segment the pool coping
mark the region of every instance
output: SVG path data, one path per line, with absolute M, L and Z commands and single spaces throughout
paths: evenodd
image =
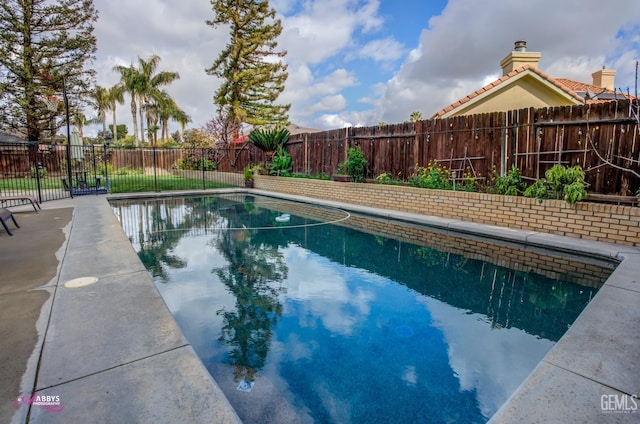
M 182 334 L 111 210 L 109 200 L 139 198 L 156 198 L 233 193 L 253 194 L 339 208 L 356 213 L 424 225 L 459 235 L 482 236 L 497 241 L 518 243 L 536 249 L 547 249 L 599 259 L 619 261 L 619 265 L 572 326 L 489 422 L 537 421 L 590 422 L 611 419 L 617 422 L 637 422 L 636 410 L 619 411 L 622 397 L 636 395 L 640 392 L 640 248 L 466 222 L 462 221 L 347 204 L 306 197 L 239 188 L 212 190 L 195 190 L 166 193 L 137 193 L 86 197 L 44 203 L 46 209 L 72 205 L 75 210 L 55 284 L 59 287 L 69 278 L 86 272 L 100 270 L 96 276 L 114 284 L 131 284 L 135 280 L 146 297 L 135 305 L 143 320 L 160 301 L 164 308 L 153 320 L 128 328 L 117 327 L 119 339 L 136 340 L 143 331 L 153 335 L 148 343 L 126 357 L 110 358 L 109 349 L 98 354 L 94 365 L 83 372 L 64 366 L 58 373 L 47 371 L 87 354 L 83 340 L 74 342 L 73 335 L 90 333 L 92 329 L 80 331 L 70 319 L 65 320 L 62 310 L 67 310 L 68 318 L 77 318 L 72 312 L 91 299 L 85 296 L 53 296 L 48 312 L 52 323 L 46 333 L 67 334 L 78 352 L 43 352 L 39 377 L 54 383 L 39 390 L 42 394 L 57 393 L 82 405 L 100 404 L 101 396 L 110 388 L 121 395 L 109 402 L 122 402 L 117 413 L 105 407 L 91 410 L 68 406 L 59 417 L 61 422 L 83 421 L 88 416 L 94 421 L 113 421 L 114 417 L 138 417 L 140 422 L 171 422 L 184 421 L 237 423 L 239 419 L 217 385 Z M 118 301 L 118 297 L 104 296 L 102 312 L 114 319 L 127 312 L 115 304 L 108 308 L 110 302 Z M 170 378 L 160 378 L 149 369 L 176 360 L 181 364 L 168 372 Z M 82 263 L 81 258 L 89 248 L 100 249 L 101 263 Z M 117 330 L 104 324 L 110 320 L 108 316 L 94 322 L 83 322 L 100 332 Z M 125 369 L 140 376 L 136 381 L 126 378 Z M 144 383 L 153 384 L 152 394 L 139 387 Z M 185 394 L 176 394 L 176 385 L 189 388 Z M 35 410 L 31 417 L 41 416 L 44 412 Z M 171 342 L 162 341 L 167 334 Z

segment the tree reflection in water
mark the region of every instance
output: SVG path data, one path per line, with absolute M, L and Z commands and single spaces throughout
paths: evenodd
M 234 369 L 234 378 L 236 382 L 241 380 L 254 381 L 255 373 L 263 367 L 269 350 L 273 329 L 282 313 L 282 306 L 278 294 L 285 292 L 282 283 L 287 277 L 287 268 L 282 254 L 276 246 L 262 243 L 252 238 L 256 230 L 234 230 L 225 232 L 218 240 L 217 247 L 227 261 L 228 265 L 212 270 L 235 298 L 235 306 L 233 310 L 222 309 L 216 312 L 224 318 L 219 341 L 231 347 L 227 361 Z M 230 216 L 230 222 L 234 219 Z

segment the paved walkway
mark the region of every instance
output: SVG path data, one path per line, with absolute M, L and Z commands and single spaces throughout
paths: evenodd
M 109 207 L 105 196 L 85 196 L 44 203 L 42 212 L 36 213 L 25 208 L 13 208 L 21 228 L 12 237 L 0 232 L 0 335 L 2 342 L 0 363 L 0 422 L 22 423 L 29 420 L 51 423 L 121 422 L 176 423 L 187 422 L 238 423 L 239 419 L 180 331 Z M 623 261 L 568 332 L 554 347 L 520 388 L 492 419 L 492 423 L 515 422 L 640 422 L 640 401 L 630 396 L 640 394 L 640 249 L 463 222 L 313 200 L 353 211 L 426 224 L 457 233 L 469 233 L 498 240 L 522 243 L 533 249 L 548 248 L 603 258 L 616 258 Z M 13 405 L 16 398 L 34 391 L 64 406 L 63 411 L 55 412 L 22 397 L 23 404 Z M 80 277 L 98 277 L 97 283 L 81 288 L 66 288 L 63 283 Z M 303 201 L 311 200 L 292 196 L 282 196 Z
M 188 422 L 236 423 L 240 421 L 221 391 L 182 334 L 110 209 L 104 196 L 84 196 L 73 199 L 43 203 L 43 212 L 14 213 L 21 226 L 12 237 L 0 232 L 0 263 L 3 275 L 0 285 L 0 335 L 2 342 L 0 408 L 0 422 L 23 423 L 27 420 L 50 423 L 184 423 Z M 63 283 L 81 277 L 98 277 L 98 283 L 81 288 L 66 288 Z M 50 409 L 23 397 L 17 406 L 13 401 L 34 391 L 54 402 Z

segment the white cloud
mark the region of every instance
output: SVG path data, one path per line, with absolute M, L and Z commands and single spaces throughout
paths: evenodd
M 393 38 L 387 37 L 388 38 L 374 40 L 366 44 L 361 48 L 359 50 L 358 56 L 365 58 L 370 58 L 377 62 L 396 60 L 402 57 L 404 50 L 403 45 Z
M 293 16 L 286 16 L 282 18 L 283 32 L 281 39 L 281 45 L 288 53 L 288 61 L 295 63 L 319 64 L 334 56 L 351 44 L 354 33 L 359 29 L 368 32 L 373 30 L 381 25 L 381 19 L 376 16 L 379 5 L 379 1 L 370 1 L 360 8 L 354 7 L 354 1 L 346 0 L 326 0 L 322 1 L 306 1 L 302 10 Z
M 429 297 L 420 298 L 433 317 L 433 325 L 441 330 L 448 347 L 449 364 L 458 377 L 461 390 L 475 391 L 480 408 L 484 415 L 489 416 L 500 407 L 525 379 L 537 364 L 552 347 L 554 343 L 537 337 L 517 328 L 509 328 L 493 329 L 485 316 L 478 314 L 471 314 Z
M 369 314 L 371 303 L 374 299 L 373 294 L 362 289 L 353 292 L 347 283 L 349 276 L 339 273 L 335 265 L 321 258 L 316 257 L 303 249 L 297 247 L 283 249 L 288 268 L 287 289 L 287 298 L 291 300 L 299 300 L 309 308 L 309 313 L 300 314 L 301 317 L 313 316 L 318 318 L 326 329 L 336 334 L 347 335 L 352 333 L 356 324 Z M 376 277 L 363 271 L 352 270 L 356 273 L 361 272 L 374 284 Z M 312 322 L 301 322 L 302 326 L 316 325 Z
M 346 105 L 346 99 L 340 94 L 335 95 L 326 96 L 317 103 L 310 108 L 311 111 L 338 111 L 344 109 Z
M 357 83 L 355 75 L 345 69 L 341 68 L 319 78 L 315 77 L 307 65 L 289 68 L 289 80 L 280 100 L 284 103 L 295 105 L 290 112 L 290 120 L 300 125 L 312 127 L 322 122 L 313 120 L 313 112 L 330 110 L 335 111 L 344 109 L 347 101 L 338 93 L 345 88 L 353 86 Z M 323 125 L 322 128 L 331 128 Z
M 512 50 L 514 40 L 527 39 L 529 51 L 542 51 L 541 69 L 553 76 L 569 78 L 591 83 L 591 74 L 613 58 L 615 66 L 631 68 L 632 62 L 625 63 L 615 59 L 620 56 L 638 58 L 638 44 L 620 42 L 619 34 L 620 28 L 628 28 L 628 23 L 640 21 L 640 11 L 635 0 L 623 0 L 607 4 L 597 0 L 560 2 L 549 0 L 542 0 L 537 2 L 488 0 L 480 3 L 472 0 L 450 0 L 441 15 L 429 19 L 429 27 L 423 30 L 420 39 L 419 52 L 412 52 L 400 70 L 389 83 L 381 105 L 383 120 L 390 122 L 403 121 L 412 110 L 420 110 L 425 118 L 461 97 L 481 87 L 486 80 L 498 72 L 500 60 Z M 618 82 L 627 77 L 628 71 L 618 73 Z M 638 33 L 638 25 L 630 30 Z
M 405 25 L 404 21 L 380 13 L 380 0 L 272 0 L 272 4 L 282 21 L 283 29 L 278 48 L 287 50 L 288 78 L 285 91 L 279 101 L 291 104 L 290 120 L 300 125 L 319 128 L 337 128 L 347 125 L 376 125 L 379 121 L 396 122 L 406 120 L 412 111 L 418 110 L 426 117 L 479 87 L 499 73 L 499 61 L 512 49 L 514 40 L 527 39 L 529 51 L 542 51 L 541 69 L 551 75 L 591 82 L 591 73 L 604 66 L 617 69 L 616 86 L 633 88 L 634 63 L 640 56 L 640 11 L 636 0 L 605 2 L 598 0 L 575 0 L 555 1 L 449 0 L 439 16 L 424 15 L 425 28 L 414 28 L 415 38 L 401 37 L 394 26 Z M 180 106 L 192 116 L 195 128 L 202 125 L 216 113 L 212 98 L 220 82 L 205 72 L 229 40 L 226 28 L 213 29 L 204 22 L 214 17 L 209 2 L 182 3 L 177 0 L 94 0 L 101 17 L 96 24 L 98 56 L 94 66 L 98 73 L 97 83 L 112 86 L 120 78 L 111 70 L 115 64 L 128 64 L 157 53 L 161 58 L 160 69 L 180 72 L 181 79 L 167 88 Z M 415 9 L 417 14 L 431 7 L 417 1 L 399 3 L 393 7 Z M 128 101 L 118 112 L 119 120 L 131 127 Z M 370 105 L 368 110 L 362 110 L 363 104 Z

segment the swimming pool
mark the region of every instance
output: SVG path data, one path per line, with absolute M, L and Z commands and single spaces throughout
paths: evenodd
M 116 201 L 111 205 L 183 331 L 244 422 L 485 422 L 510 395 L 572 323 L 611 271 L 611 267 L 526 251 L 477 239 L 457 237 L 411 225 L 350 215 L 343 211 L 266 198 L 238 194 L 213 197 Z

